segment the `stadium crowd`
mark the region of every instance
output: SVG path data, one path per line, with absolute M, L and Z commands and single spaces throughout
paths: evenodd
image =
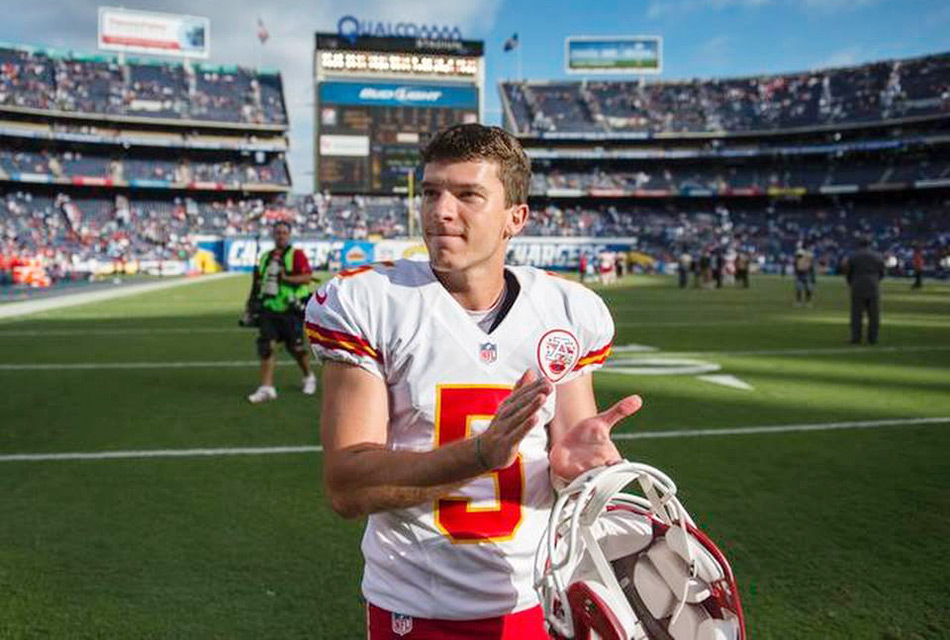
M 799 247 L 806 246 L 815 254 L 820 270 L 833 270 L 861 237 L 872 237 L 877 247 L 891 258 L 891 267 L 898 272 L 908 270 L 915 247 L 919 247 L 933 269 L 950 253 L 950 201 L 933 199 L 899 206 L 843 200 L 836 204 L 777 203 L 764 206 L 691 203 L 593 205 L 588 199 L 569 206 L 558 200 L 534 206 L 525 236 L 569 237 L 618 237 L 635 239 L 637 249 L 660 262 L 673 263 L 684 250 L 695 254 L 740 251 L 754 258 L 764 270 L 781 271 Z M 39 196 L 14 190 L 0 195 L 0 255 L 44 256 L 62 272 L 93 259 L 124 260 L 164 259 L 193 254 L 192 236 L 202 233 L 223 236 L 266 236 L 274 220 L 290 221 L 298 237 L 353 239 L 405 237 L 408 199 L 400 197 L 329 196 L 325 194 L 267 201 L 257 198 L 201 202 L 186 197 L 171 200 L 79 199 L 65 195 Z
M 950 254 L 950 201 L 934 201 L 897 207 L 883 204 L 865 205 L 845 200 L 836 205 L 812 205 L 788 203 L 728 208 L 724 204 L 608 205 L 593 207 L 588 203 L 571 206 L 555 203 L 535 207 L 525 234 L 535 236 L 622 237 L 636 239 L 637 249 L 661 262 L 673 263 L 684 250 L 697 255 L 740 251 L 753 258 L 767 271 L 782 272 L 799 248 L 806 245 L 814 253 L 820 270 L 834 271 L 860 238 L 870 237 L 878 248 L 892 259 L 889 266 L 901 274 L 909 269 L 914 249 L 920 247 L 933 269 Z
M 913 59 L 888 61 L 850 67 L 771 76 L 663 82 L 617 81 L 563 82 L 505 82 L 501 90 L 515 127 L 521 135 L 562 132 L 574 134 L 624 132 L 652 134 L 763 131 L 806 128 L 828 125 L 864 124 L 908 117 L 941 115 L 950 112 L 950 53 Z
M 237 67 L 208 67 L 166 63 L 154 63 L 129 60 L 122 64 L 115 59 L 103 56 L 77 56 L 23 48 L 0 48 L 0 105 L 5 106 L 89 114 L 278 125 L 286 125 L 287 119 L 280 76 Z
M 719 163 L 692 164 L 686 163 L 669 164 L 660 162 L 644 163 L 638 167 L 629 163 L 622 165 L 600 162 L 581 167 L 546 161 L 535 161 L 531 188 L 534 195 L 542 195 L 552 190 L 578 190 L 596 195 L 600 192 L 618 191 L 629 193 L 640 191 L 674 193 L 704 190 L 719 194 L 742 190 L 764 193 L 770 189 L 802 189 L 817 193 L 821 188 L 841 185 L 870 186 L 903 186 L 918 180 L 950 180 L 950 160 L 934 155 L 911 156 L 895 153 L 864 154 L 860 157 L 824 157 L 819 161 L 804 159 L 748 164 L 726 165 Z
M 10 149 L 0 149 L 0 179 L 25 173 L 48 176 L 52 178 L 101 178 L 118 182 L 134 180 L 155 180 L 180 184 L 203 182 L 235 187 L 245 184 L 266 184 L 289 186 L 290 182 L 284 153 L 273 154 L 266 162 L 258 163 L 248 159 L 238 162 L 232 160 L 216 161 L 199 161 L 187 158 L 168 160 L 91 154 L 74 151 L 54 152 L 49 150 L 37 151 L 17 151 Z
M 299 198 L 292 203 L 280 198 L 265 201 L 260 198 L 231 199 L 200 202 L 189 198 L 128 200 L 124 195 L 113 198 L 77 198 L 64 194 L 43 196 L 23 191 L 0 192 L 0 254 L 7 265 L 2 282 L 9 282 L 10 259 L 42 257 L 54 274 L 65 274 L 90 261 L 185 259 L 194 253 L 193 236 L 203 234 L 223 236 L 269 236 L 271 224 L 278 220 L 290 221 L 299 236 L 348 239 L 405 236 L 407 202 L 402 198 L 334 197 L 320 194 Z

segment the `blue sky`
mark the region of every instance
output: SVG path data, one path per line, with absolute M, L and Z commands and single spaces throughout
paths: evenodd
M 775 73 L 853 64 L 894 57 L 906 57 L 950 50 L 950 2 L 935 0 L 652 0 L 588 2 L 516 0 L 501 4 L 493 31 L 485 36 L 487 46 L 489 77 L 502 78 L 516 75 L 514 54 L 501 54 L 504 39 L 517 31 L 523 46 L 523 70 L 526 78 L 566 78 L 563 69 L 563 38 L 568 35 L 657 34 L 664 38 L 664 79 L 671 79 Z
M 123 0 L 124 7 L 200 15 L 211 18 L 212 62 L 253 66 L 260 62 L 283 73 L 291 127 L 290 165 L 296 190 L 305 190 L 312 182 L 312 52 L 314 31 L 334 31 L 337 20 L 348 13 L 364 20 L 386 20 L 458 26 L 466 38 L 485 40 L 487 73 L 486 120 L 494 124 L 500 121 L 496 82 L 517 74 L 517 53 L 502 53 L 503 42 L 513 33 L 519 33 L 524 77 L 534 79 L 564 78 L 563 43 L 567 35 L 659 34 L 664 40 L 664 79 L 776 73 L 854 64 L 896 57 L 908 57 L 950 50 L 950 2 L 946 0 L 592 0 L 452 0 L 438 6 L 430 0 L 246 0 Z M 96 48 L 96 9 L 101 3 L 90 0 L 30 0 L 0 20 L 0 41 L 51 46 L 91 52 Z M 257 18 L 261 16 L 273 38 L 262 48 L 255 37 Z

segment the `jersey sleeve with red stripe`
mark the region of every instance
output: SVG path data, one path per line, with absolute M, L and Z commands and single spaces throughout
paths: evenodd
M 586 287 L 575 282 L 562 280 L 563 294 L 567 299 L 568 310 L 579 345 L 579 357 L 571 373 L 562 379 L 561 383 L 569 381 L 585 373 L 589 373 L 603 366 L 610 354 L 614 337 L 615 327 L 611 314 L 600 296 Z
M 385 379 L 383 370 L 384 358 L 380 327 L 381 320 L 375 308 L 379 303 L 379 291 L 375 296 L 369 280 L 374 280 L 372 270 L 367 273 L 352 277 L 335 277 L 315 292 L 307 306 L 305 328 L 314 356 L 322 360 L 334 360 L 358 366 Z

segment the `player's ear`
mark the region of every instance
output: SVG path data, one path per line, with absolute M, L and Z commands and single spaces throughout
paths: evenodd
M 508 210 L 509 215 L 504 235 L 508 238 L 514 237 L 520 233 L 526 224 L 529 216 L 529 208 L 527 204 L 513 205 Z

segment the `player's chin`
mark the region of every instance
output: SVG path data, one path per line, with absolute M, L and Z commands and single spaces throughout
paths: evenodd
M 463 263 L 458 257 L 448 252 L 441 251 L 433 252 L 430 251 L 430 265 L 434 271 L 445 272 L 461 270 Z
M 439 243 L 432 243 L 429 248 L 429 252 L 430 262 L 435 270 L 451 270 L 458 269 L 463 266 L 464 259 L 460 251 L 454 247 Z

